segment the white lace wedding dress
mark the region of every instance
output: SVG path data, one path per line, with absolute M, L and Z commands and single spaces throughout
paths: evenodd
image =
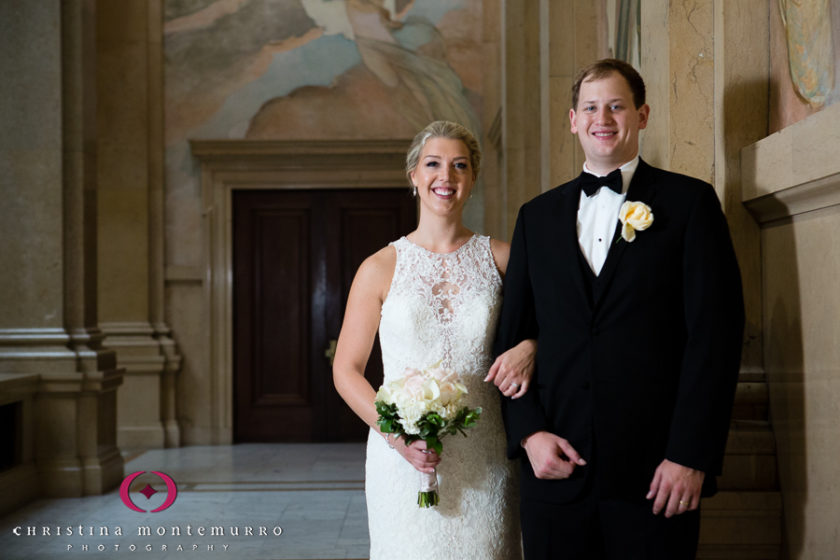
M 436 508 L 418 508 L 417 499 L 421 475 L 372 429 L 367 443 L 366 490 L 372 560 L 443 560 L 447 559 L 512 560 L 521 558 L 518 513 L 518 483 L 514 463 L 506 459 L 498 390 L 493 384 L 482 382 L 492 362 L 491 350 L 501 298 L 501 279 L 491 254 L 489 238 L 476 235 L 453 253 L 435 254 L 403 238 L 393 243 L 398 255 L 390 290 L 382 307 L 379 331 L 386 382 L 401 377 L 407 367 L 424 369 L 442 360 L 442 365 L 459 373 L 468 389 L 468 405 L 484 409 L 477 426 L 467 431 L 468 437 L 457 435 L 444 437 L 442 459 L 437 469 L 440 503 Z

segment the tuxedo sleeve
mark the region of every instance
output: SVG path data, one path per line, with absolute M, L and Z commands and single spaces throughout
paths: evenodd
M 720 474 L 740 365 L 744 323 L 743 295 L 740 274 L 726 221 L 713 188 L 706 184 L 691 210 L 685 233 L 683 259 L 683 292 L 686 338 L 677 397 L 673 412 L 666 456 L 670 461 L 704 471 L 709 475 Z
M 508 266 L 505 276 L 502 305 L 493 353 L 497 356 L 526 339 L 538 339 L 539 330 L 536 318 L 534 297 L 530 278 L 524 212 L 520 209 L 513 235 Z M 501 396 L 503 414 L 507 436 L 507 452 L 510 459 L 520 455 L 522 451 L 520 443 L 523 438 L 537 431 L 546 430 L 548 425 L 538 392 L 538 372 L 536 367 L 529 390 L 521 397 L 515 400 Z

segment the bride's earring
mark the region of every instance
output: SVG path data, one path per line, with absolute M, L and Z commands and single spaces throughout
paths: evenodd
M 418 191 L 417 187 L 418 186 L 414 185 L 413 190 L 413 196 L 416 197 L 417 197 Z

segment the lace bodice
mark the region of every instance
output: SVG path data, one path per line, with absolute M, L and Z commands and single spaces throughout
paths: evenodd
M 459 435 L 444 437 L 442 460 L 437 469 L 440 505 L 423 510 L 416 505 L 421 476 L 397 451 L 389 448 L 381 436 L 372 430 L 368 440 L 366 470 L 366 492 L 371 543 L 370 560 L 428 560 L 514 560 L 521 559 L 515 467 L 507 460 L 498 391 L 493 384 L 483 382 L 492 361 L 492 346 L 501 298 L 501 278 L 493 259 L 489 238 L 475 235 L 456 251 L 444 254 L 433 253 L 403 238 L 392 243 L 397 253 L 394 275 L 382 308 L 379 331 L 386 382 L 401 377 L 407 367 L 422 369 L 439 363 L 457 372 L 468 389 L 467 405 L 483 407 L 482 417 L 466 438 Z
M 389 381 L 402 375 L 406 367 L 422 369 L 438 363 L 459 373 L 471 391 L 477 385 L 468 378 L 480 375 L 482 380 L 491 364 L 491 350 L 499 308 L 502 282 L 490 249 L 489 238 L 475 235 L 454 252 L 441 254 L 429 251 L 411 242 L 404 237 L 392 243 L 398 253 L 392 282 L 382 310 L 379 336 L 382 348 L 385 380 Z

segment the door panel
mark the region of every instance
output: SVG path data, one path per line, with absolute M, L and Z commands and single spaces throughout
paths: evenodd
M 335 276 L 329 283 L 337 288 L 333 293 L 340 298 L 340 303 L 330 306 L 328 323 L 336 338 L 340 328 L 349 291 L 357 269 L 364 259 L 392 241 L 416 228 L 416 203 L 407 191 L 401 189 L 384 197 L 379 191 L 368 191 L 360 193 L 351 199 L 336 200 L 333 209 L 335 232 L 339 242 L 333 247 L 339 251 L 329 260 L 340 265 L 330 270 Z M 335 441 L 355 441 L 365 437 L 368 429 L 334 391 L 331 392 L 332 401 L 328 405 L 328 422 L 327 430 L 329 439 Z M 381 352 L 377 336 L 364 374 L 375 390 L 381 385 L 383 376 Z
M 358 266 L 366 257 L 416 226 L 416 204 L 405 189 L 372 190 L 264 191 L 234 191 L 234 357 L 235 441 L 350 441 L 363 439 L 368 429 L 347 407 L 334 390 L 330 365 L 325 353 L 332 339 L 337 339 L 350 286 Z M 365 373 L 376 389 L 382 381 L 381 359 L 377 340 Z
M 253 287 L 260 309 L 283 309 L 284 321 L 277 321 L 268 314 L 258 314 L 255 318 L 259 323 L 254 342 L 253 371 L 265 371 L 285 366 L 290 371 L 306 371 L 309 365 L 307 359 L 308 340 L 303 334 L 309 331 L 310 318 L 301 302 L 309 301 L 310 293 L 309 255 L 307 240 L 310 224 L 310 216 L 308 211 L 270 212 L 253 214 L 255 230 L 255 253 L 259 256 L 254 260 L 256 281 Z M 254 404 L 259 405 L 289 404 L 304 405 L 309 402 L 309 391 L 305 376 L 279 375 L 255 376 Z M 284 262 L 295 265 L 278 269 L 271 264 Z M 270 242 L 279 239 L 288 240 L 288 243 Z
M 234 391 L 236 422 L 235 428 L 237 441 L 270 441 L 276 432 L 275 424 L 281 423 L 287 433 L 308 432 L 313 412 L 311 386 L 307 373 L 310 369 L 312 317 L 310 304 L 312 287 L 312 263 L 313 200 L 299 196 L 288 196 L 278 205 L 267 193 L 242 191 L 234 194 Z

